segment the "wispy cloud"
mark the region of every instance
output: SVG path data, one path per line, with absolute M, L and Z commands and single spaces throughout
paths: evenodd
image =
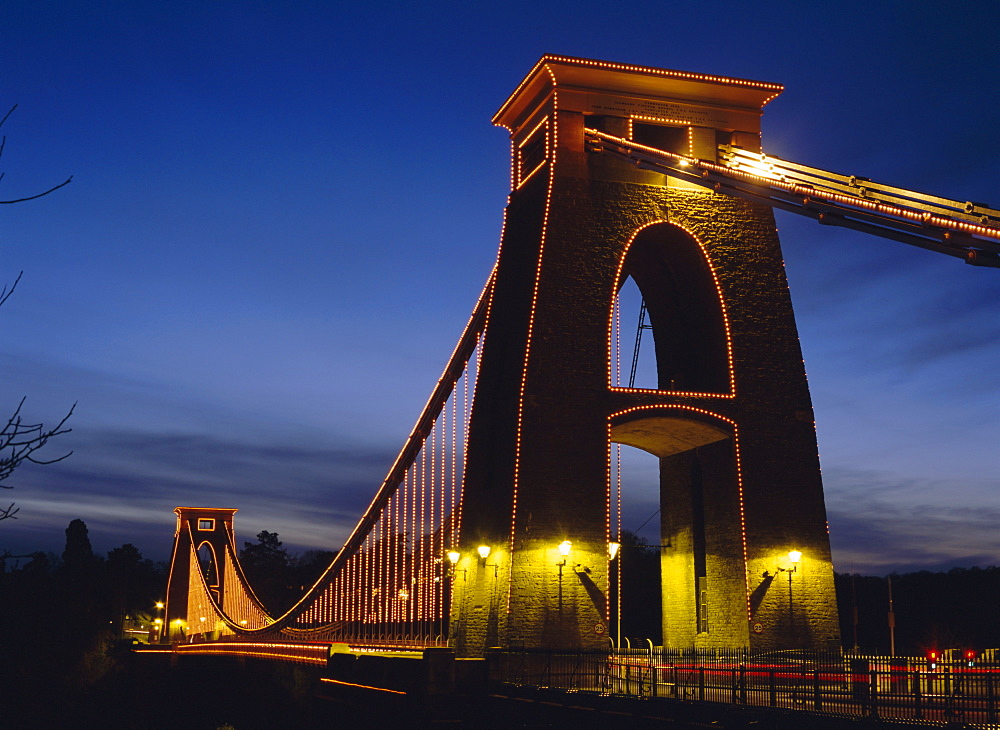
M 996 483 L 967 484 L 959 491 L 948 479 L 916 479 L 879 471 L 838 469 L 825 478 L 831 538 L 836 569 L 845 572 L 881 573 L 924 569 L 935 570 L 957 565 L 1000 565 L 1000 538 L 996 530 L 1000 515 L 1000 498 L 996 497 Z
M 237 524 L 239 533 L 251 536 L 261 529 L 280 532 L 291 546 L 337 548 L 374 494 L 394 456 L 390 451 L 351 449 L 276 443 L 262 444 L 196 435 L 171 433 L 157 434 L 106 430 L 84 434 L 72 459 L 48 467 L 25 470 L 12 496 L 21 506 L 20 520 L 3 526 L 0 538 L 16 544 L 18 550 L 56 549 L 53 539 L 74 518 L 85 519 L 95 543 L 104 549 L 128 540 L 153 555 L 164 556 L 173 532 L 173 507 L 180 506 L 234 507 L 241 510 Z M 47 535 L 42 545 L 27 544 Z

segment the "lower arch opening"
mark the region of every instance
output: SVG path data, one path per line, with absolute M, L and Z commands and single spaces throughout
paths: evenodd
M 740 502 L 732 429 L 726 424 L 671 411 L 663 415 L 649 413 L 611 425 L 612 494 L 620 484 L 621 495 L 611 503 L 623 505 L 611 532 L 620 535 L 622 559 L 616 571 L 621 581 L 613 584 L 614 596 L 611 626 L 624 645 L 639 638 L 672 648 L 707 648 L 717 645 L 731 645 L 746 628 L 722 618 L 745 614 L 746 587 Z M 658 615 L 645 605 L 652 601 L 658 603 Z

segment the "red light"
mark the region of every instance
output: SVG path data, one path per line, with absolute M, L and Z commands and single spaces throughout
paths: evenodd
M 965 657 L 968 659 L 974 659 L 976 655 L 975 651 L 973 650 L 966 650 L 965 653 Z

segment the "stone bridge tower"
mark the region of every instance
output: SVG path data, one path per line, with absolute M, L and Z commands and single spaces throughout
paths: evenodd
M 761 108 L 782 90 L 773 84 L 545 55 L 502 106 L 493 121 L 511 131 L 512 183 L 472 413 L 464 490 L 461 558 L 456 566 L 451 635 L 461 655 L 478 655 L 488 647 L 605 647 L 609 608 L 609 442 L 628 444 L 659 456 L 662 515 L 662 588 L 664 644 L 671 647 L 832 648 L 840 645 L 833 575 L 811 404 L 772 210 L 714 193 L 585 149 L 585 127 L 714 162 L 719 142 L 759 151 Z M 630 275 L 645 298 L 655 339 L 659 388 L 638 390 L 611 386 L 612 307 L 618 290 Z M 798 563 L 789 561 L 789 551 L 802 551 Z
M 187 627 L 190 587 L 193 572 L 201 571 L 209 590 L 216 601 L 221 603 L 226 587 L 227 563 L 230 559 L 229 551 L 235 551 L 233 520 L 237 509 L 176 507 L 177 520 L 167 590 L 164 637 L 174 641 L 183 640 L 188 632 L 204 633 L 199 626 Z

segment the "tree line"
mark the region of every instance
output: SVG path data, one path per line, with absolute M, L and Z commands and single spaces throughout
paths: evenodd
M 0 558 L 0 615 L 4 631 L 0 639 L 0 663 L 6 699 L 0 709 L 0 726 L 13 719 L 38 722 L 44 716 L 75 718 L 90 710 L 100 714 L 108 709 L 108 695 L 123 703 L 122 687 L 131 686 L 149 670 L 130 653 L 136 641 L 148 641 L 150 626 L 164 614 L 158 606 L 166 594 L 168 564 L 146 559 L 134 545 L 126 543 L 101 555 L 93 550 L 86 524 L 77 518 L 67 525 L 65 546 L 61 554 L 41 552 L 23 556 Z M 283 613 L 310 587 L 335 556 L 334 552 L 313 550 L 291 555 L 275 533 L 262 531 L 255 542 L 245 542 L 239 557 L 252 586 L 272 616 Z M 149 688 L 133 687 L 133 691 L 149 697 Z
M 931 650 L 970 649 L 977 651 L 1000 647 L 1000 568 L 992 567 L 954 568 L 946 572 L 923 571 L 879 577 L 842 574 L 835 574 L 840 620 L 842 645 L 849 650 L 856 646 L 863 653 L 888 655 L 894 638 L 896 655 L 920 656 Z M 892 638 L 889 628 L 889 607 L 890 585 L 895 626 Z
M 241 565 L 253 591 L 271 615 L 276 616 L 283 614 L 309 589 L 335 557 L 336 552 L 320 550 L 308 550 L 299 555 L 289 555 L 278 534 L 264 530 L 257 534 L 257 542 L 246 541 L 239 555 Z
M 84 691 L 114 669 L 118 653 L 122 650 L 118 643 L 128 619 L 142 615 L 151 623 L 165 588 L 167 571 L 165 564 L 145 559 L 133 544 L 124 544 L 102 556 L 94 553 L 85 523 L 77 518 L 67 526 L 65 548 L 61 555 L 38 552 L 20 559 L 0 559 L 0 615 L 3 619 L 3 635 L 0 641 L 0 665 L 3 669 L 7 697 L 16 702 L 36 697 L 38 684 L 66 688 L 67 692 Z

